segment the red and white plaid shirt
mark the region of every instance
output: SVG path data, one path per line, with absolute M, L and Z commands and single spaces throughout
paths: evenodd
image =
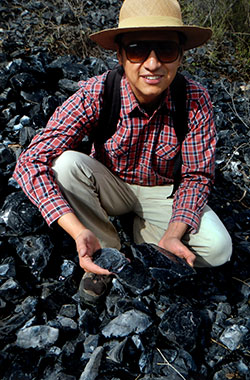
M 35 136 L 27 150 L 22 153 L 18 160 L 15 171 L 13 176 L 33 203 L 38 207 L 46 221 L 50 225 L 65 213 L 74 212 L 63 196 L 56 182 L 51 168 L 53 160 L 67 150 L 76 150 L 81 140 L 97 126 L 107 72 L 101 75 L 79 83 L 80 87 L 78 91 L 67 100 L 54 113 L 45 129 Z M 138 103 L 125 76 L 121 80 L 121 106 L 120 117 L 115 134 L 96 152 L 92 149 L 91 155 L 106 165 L 113 173 L 126 182 L 143 186 L 150 186 L 172 184 L 172 179 L 174 158 L 180 147 L 174 130 L 172 114 L 173 105 L 169 88 L 162 103 L 152 115 L 148 115 Z M 189 118 L 188 126 L 189 130 L 182 147 L 182 157 L 183 161 L 181 185 L 175 194 L 171 222 L 178 221 L 188 224 L 192 232 L 196 232 L 199 225 L 201 212 L 206 204 L 214 174 L 216 134 L 213 118 L 211 101 L 206 90 L 195 82 L 188 80 L 187 89 L 187 106 Z

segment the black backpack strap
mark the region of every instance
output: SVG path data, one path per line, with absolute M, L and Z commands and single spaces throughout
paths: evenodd
M 98 125 L 97 129 L 98 133 L 95 132 L 94 141 L 98 144 L 102 144 L 108 139 L 115 133 L 120 114 L 121 105 L 120 84 L 124 71 L 122 66 L 119 66 L 109 72 L 106 79 L 105 83 L 103 99 L 103 103 L 100 112 Z
M 180 150 L 174 159 L 174 170 L 173 168 L 174 185 L 172 193 L 168 198 L 172 198 L 175 192 L 178 188 L 180 184 L 181 180 L 182 155 L 181 152 L 182 146 L 182 142 L 183 142 L 188 131 L 188 114 L 186 104 L 186 79 L 182 74 L 178 73 L 170 86 L 171 95 L 175 106 L 175 111 L 173 115 L 173 119 L 175 132 L 177 137 L 180 144 Z

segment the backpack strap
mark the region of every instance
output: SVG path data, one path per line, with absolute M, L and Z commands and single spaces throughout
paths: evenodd
M 120 84 L 124 71 L 123 66 L 119 66 L 107 73 L 104 90 L 102 107 L 100 113 L 98 125 L 98 133 L 94 137 L 94 141 L 98 144 L 103 144 L 107 140 L 115 133 L 120 114 L 121 105 Z
M 173 82 L 171 83 L 170 88 L 171 94 L 175 107 L 175 111 L 173 115 L 173 120 L 175 132 L 178 140 L 180 144 L 180 149 L 174 159 L 173 178 L 174 176 L 174 185 L 172 193 L 168 198 L 172 198 L 175 192 L 178 188 L 180 184 L 181 180 L 182 156 L 181 149 L 182 151 L 182 144 L 188 131 L 188 114 L 186 104 L 186 81 L 185 77 L 181 74 L 177 73 L 175 78 Z
M 188 117 L 186 105 L 186 81 L 185 77 L 181 74 L 177 73 L 175 78 L 171 84 L 170 89 L 173 101 L 175 106 L 174 121 L 174 128 L 179 142 L 181 143 L 183 142 L 188 131 Z

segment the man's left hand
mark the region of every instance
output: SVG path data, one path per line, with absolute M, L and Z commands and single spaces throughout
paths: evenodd
M 192 267 L 193 267 L 196 256 L 177 238 L 173 237 L 174 238 L 162 238 L 159 243 L 158 245 L 163 248 L 169 251 L 179 257 L 185 259 L 188 264 Z
M 186 232 L 188 227 L 185 223 L 179 222 L 174 222 L 169 224 L 168 228 L 158 244 L 160 248 L 161 247 L 169 251 L 177 256 L 186 260 L 189 265 L 193 267 L 196 256 L 183 244 L 181 240 L 184 235 Z

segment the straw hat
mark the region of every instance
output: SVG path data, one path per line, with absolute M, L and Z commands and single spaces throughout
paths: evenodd
M 118 27 L 97 32 L 90 35 L 91 39 L 102 47 L 109 50 L 116 50 L 115 37 L 123 33 L 147 30 L 172 31 L 182 32 L 186 37 L 186 42 L 184 46 L 184 50 L 192 49 L 205 43 L 212 36 L 212 30 L 209 28 L 200 27 L 193 25 L 184 25 L 182 19 L 180 6 L 177 0 L 125 0 L 120 10 L 119 21 Z

